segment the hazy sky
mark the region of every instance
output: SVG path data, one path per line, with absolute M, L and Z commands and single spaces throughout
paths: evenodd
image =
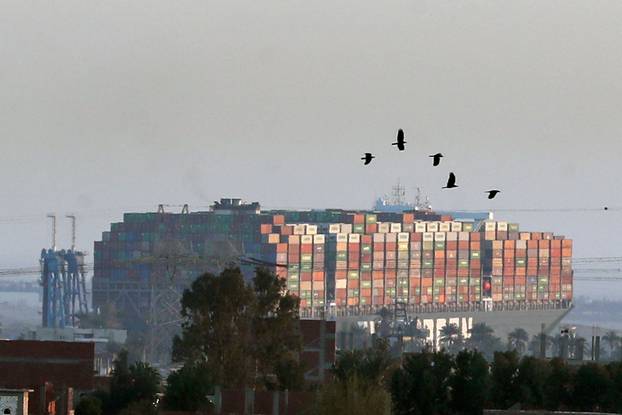
M 5 0 L 0 3 L 0 267 L 33 265 L 41 247 L 49 245 L 49 229 L 43 216 L 48 212 L 78 212 L 80 246 L 92 252 L 92 243 L 123 210 L 143 210 L 159 203 L 205 205 L 222 196 L 237 196 L 273 207 L 368 207 L 399 178 L 413 195 L 417 183 L 429 194 L 435 208 L 493 209 L 622 206 L 618 175 L 622 152 L 622 2 L 614 1 L 288 1 L 47 1 Z M 496 217 L 520 221 L 523 229 L 556 231 L 575 239 L 576 256 L 620 256 L 622 221 L 621 211 L 558 213 L 503 213 Z M 408 150 L 400 154 L 390 145 L 398 127 L 406 130 Z M 459 190 L 440 190 L 450 169 L 458 175 Z M 432 168 L 427 155 L 441 151 L 446 157 L 439 168 Z M 504 191 L 496 201 L 488 202 L 482 192 L 494 186 Z M 372 166 L 363 167 L 359 158 L 366 150 L 378 155 Z M 62 222 L 61 244 L 68 245 L 68 222 Z

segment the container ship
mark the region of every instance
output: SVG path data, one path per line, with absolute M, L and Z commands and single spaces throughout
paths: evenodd
M 430 341 L 435 343 L 443 326 L 450 323 L 458 325 L 466 338 L 473 323 L 485 322 L 502 338 L 516 327 L 523 327 L 531 334 L 552 328 L 571 308 L 573 291 L 572 240 L 549 232 L 522 231 L 517 224 L 493 219 L 486 213 L 460 219 L 460 214 L 438 213 L 425 206 L 408 206 L 406 211 L 376 205 L 374 210 L 261 210 L 259 203 L 244 204 L 240 199 L 220 199 L 207 211 L 175 213 L 164 212 L 126 213 L 122 223 L 113 223 L 94 247 L 93 305 L 97 308 L 113 305 L 128 327 L 138 329 L 160 322 L 164 326 L 179 320 L 177 304 L 182 291 L 202 272 L 217 270 L 229 264 L 237 264 L 250 279 L 256 265 L 266 266 L 286 281 L 287 290 L 300 298 L 300 313 L 303 318 L 337 319 L 338 344 L 347 348 L 348 334 L 354 324 L 373 333 L 379 314 L 385 309 L 395 314 L 398 309 L 409 319 L 415 319 L 430 330 Z M 167 318 L 153 314 L 168 307 L 172 314 Z M 157 303 L 163 297 L 169 298 L 166 303 Z

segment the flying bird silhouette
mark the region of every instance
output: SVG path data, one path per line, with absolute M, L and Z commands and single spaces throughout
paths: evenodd
M 443 157 L 442 153 L 438 153 L 436 154 L 428 156 L 432 158 L 433 158 L 433 166 L 438 166 L 440 163 L 442 157 Z
M 401 129 L 399 129 L 397 135 L 397 141 L 391 145 L 395 145 L 400 150 L 398 151 L 403 151 L 405 149 L 405 145 L 406 141 L 404 139 L 404 131 Z
M 374 157 L 372 153 L 364 153 L 364 157 L 361 158 L 361 160 L 364 160 L 364 165 L 367 165 L 371 163 L 372 159 L 376 158 Z
M 486 193 L 488 193 L 488 199 L 493 199 L 499 192 L 500 194 L 500 190 L 490 190 L 485 192 Z
M 442 188 L 446 188 L 449 189 L 451 188 L 455 188 L 459 186 L 457 185 L 456 184 L 456 178 L 453 172 L 450 172 L 449 177 L 447 183 L 447 185 Z

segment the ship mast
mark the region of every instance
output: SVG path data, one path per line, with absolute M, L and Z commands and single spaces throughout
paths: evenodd
M 406 204 L 405 199 L 405 187 L 401 185 L 400 181 L 398 180 L 397 184 L 391 189 L 393 190 L 392 197 L 392 204 L 397 205 L 402 205 Z

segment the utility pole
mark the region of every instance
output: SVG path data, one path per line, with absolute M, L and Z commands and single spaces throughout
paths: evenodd
M 71 250 L 75 252 L 76 242 L 76 216 L 71 214 L 70 215 L 66 215 L 66 218 L 70 219 L 72 223 L 72 235 Z
M 47 217 L 52 219 L 52 238 L 51 249 L 56 252 L 56 214 L 48 214 Z

